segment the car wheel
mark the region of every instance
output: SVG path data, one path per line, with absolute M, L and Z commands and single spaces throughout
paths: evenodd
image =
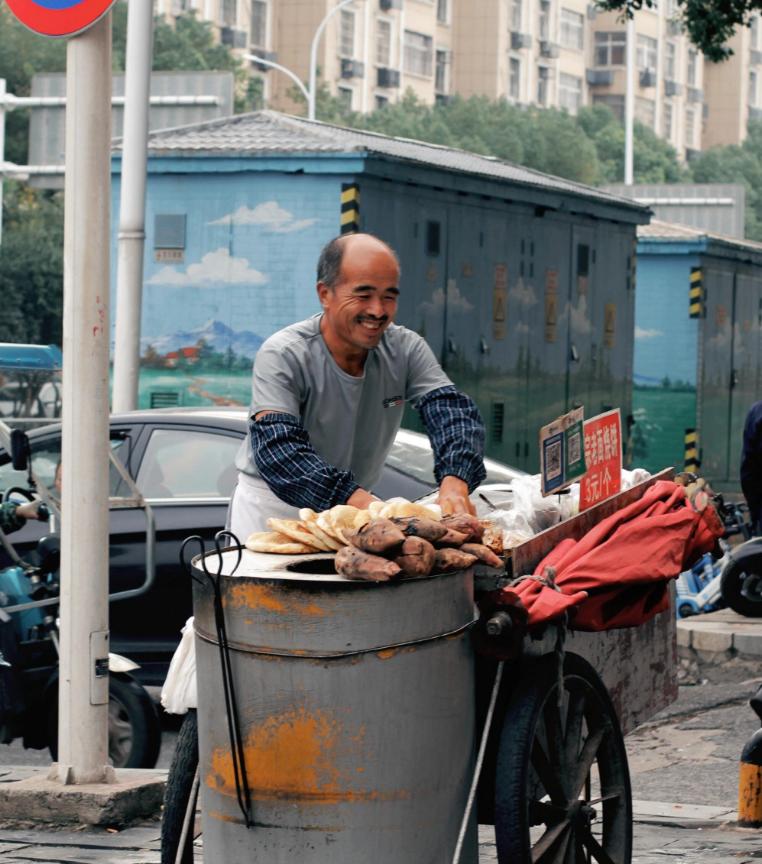
M 199 758 L 198 748 L 197 711 L 191 708 L 184 718 L 178 736 L 174 754 L 168 773 L 161 826 L 161 864 L 176 864 L 178 847 L 180 843 L 187 811 L 191 806 L 190 827 L 186 834 L 181 860 L 182 864 L 193 864 L 193 823 L 197 794 L 194 784 Z
M 762 560 L 757 560 L 752 566 L 750 561 L 744 562 L 732 561 L 723 571 L 721 578 L 721 596 L 725 603 L 738 614 L 748 617 L 762 617 Z

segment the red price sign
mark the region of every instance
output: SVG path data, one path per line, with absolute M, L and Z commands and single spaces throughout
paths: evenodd
M 584 446 L 587 471 L 580 481 L 580 497 L 579 508 L 580 512 L 619 492 L 621 488 L 622 453 L 621 422 L 619 408 L 584 421 Z

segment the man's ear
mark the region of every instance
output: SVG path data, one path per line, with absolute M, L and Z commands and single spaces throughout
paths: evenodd
M 329 286 L 322 282 L 318 282 L 316 288 L 317 293 L 321 306 L 325 306 L 328 296 L 332 293 L 332 289 Z

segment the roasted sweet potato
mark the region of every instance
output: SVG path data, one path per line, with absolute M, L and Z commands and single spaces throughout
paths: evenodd
M 460 548 L 461 551 L 470 554 L 475 555 L 479 561 L 492 567 L 502 567 L 504 562 L 490 549 L 486 545 L 475 543 L 464 543 Z
M 426 576 L 431 572 L 435 557 L 435 550 L 431 543 L 422 537 L 410 536 L 405 539 L 400 552 L 394 560 L 400 567 L 405 576 Z
M 446 533 L 435 542 L 436 547 L 458 547 L 468 540 L 469 535 L 464 533 L 458 532 L 451 528 L 447 528 Z
M 437 549 L 435 555 L 434 566 L 432 572 L 441 573 L 451 572 L 468 568 L 477 561 L 476 556 L 468 553 L 463 552 L 459 549 L 449 548 Z
M 406 536 L 418 536 L 430 542 L 435 542 L 446 534 L 448 528 L 440 522 L 434 520 L 421 517 L 397 517 L 392 519 L 392 522 L 400 528 Z
M 392 557 L 403 544 L 405 537 L 401 529 L 390 520 L 382 518 L 372 519 L 355 532 L 347 535 L 348 541 L 355 547 L 367 553 L 377 555 L 384 555 Z
M 398 576 L 401 570 L 400 566 L 394 562 L 375 555 L 368 554 L 352 546 L 346 546 L 336 553 L 335 563 L 336 571 L 347 578 L 352 579 L 380 582 L 388 581 Z
M 459 513 L 446 516 L 440 521 L 442 525 L 455 531 L 466 534 L 468 538 L 466 542 L 480 542 L 484 533 L 485 527 L 481 520 L 474 516 L 466 513 Z

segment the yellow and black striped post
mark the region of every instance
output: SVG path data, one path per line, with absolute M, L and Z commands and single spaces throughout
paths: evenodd
M 698 431 L 694 428 L 685 429 L 684 442 L 684 470 L 695 473 L 700 466 L 698 446 Z
M 340 232 L 342 234 L 352 233 L 360 231 L 360 191 L 358 183 L 342 184 L 341 193 Z
M 701 267 L 692 267 L 690 274 L 689 301 L 689 318 L 702 318 L 704 315 L 704 302 L 703 275 Z

